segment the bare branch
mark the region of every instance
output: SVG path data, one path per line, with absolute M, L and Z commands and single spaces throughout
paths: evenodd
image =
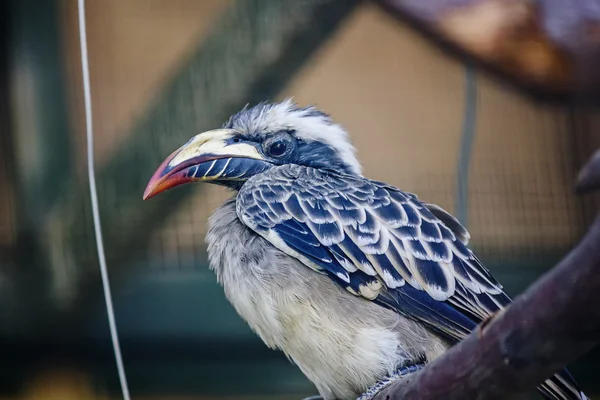
M 424 369 L 408 379 L 395 382 L 377 395 L 375 400 L 414 399 L 502 399 L 531 390 L 553 374 L 600 343 L 600 284 L 600 215 L 578 246 L 554 268 L 535 283 L 512 304 Z M 578 188 L 582 190 L 600 187 L 600 149 L 581 171 Z

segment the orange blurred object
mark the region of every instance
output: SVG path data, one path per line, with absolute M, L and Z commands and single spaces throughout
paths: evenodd
M 572 55 L 560 48 L 550 40 L 542 28 L 539 8 L 530 0 L 488 0 L 450 9 L 439 18 L 436 27 L 443 36 L 474 55 L 494 65 L 502 70 L 523 80 L 541 84 L 553 90 L 568 90 L 573 84 L 574 64 Z

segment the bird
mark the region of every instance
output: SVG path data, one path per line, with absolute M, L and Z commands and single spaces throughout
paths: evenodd
M 233 194 L 209 216 L 206 240 L 210 268 L 236 311 L 268 347 L 282 351 L 315 386 L 324 400 L 347 400 L 356 398 L 402 371 L 415 371 L 438 357 L 511 302 L 500 284 L 469 247 L 470 234 L 456 218 L 439 206 L 422 201 L 414 194 L 364 176 L 348 132 L 329 115 L 312 105 L 303 107 L 288 98 L 280 102 L 262 102 L 233 114 L 220 128 L 195 135 L 162 162 L 148 183 L 143 196 L 146 200 L 174 187 L 193 182 L 204 182 L 224 186 Z M 587 399 L 566 368 L 542 383 L 537 389 L 545 399 Z

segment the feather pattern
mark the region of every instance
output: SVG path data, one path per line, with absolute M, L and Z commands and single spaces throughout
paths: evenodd
M 354 294 L 361 295 L 429 325 L 450 339 L 459 340 L 471 331 L 476 324 L 510 301 L 502 291 L 502 287 L 467 247 L 469 234 L 452 216 L 439 207 L 420 202 L 417 197 L 386 184 L 355 175 L 346 175 L 295 165 L 283 165 L 251 178 L 240 190 L 237 197 L 237 213 L 243 222 L 289 255 L 299 254 L 312 261 L 309 266 L 327 274 Z
M 354 295 L 363 297 L 424 324 L 453 344 L 464 338 L 481 322 L 511 302 L 500 285 L 467 246 L 470 238 L 468 231 L 452 216 L 440 207 L 419 201 L 416 195 L 402 191 L 392 186 L 356 175 L 343 174 L 299 165 L 289 164 L 273 168 L 248 180 L 237 194 L 236 211 L 241 221 L 286 254 L 296 258 L 319 273 L 324 273 Z M 581 393 L 567 371 L 563 370 L 542 384 L 539 389 L 549 398 L 560 399 L 566 392 L 577 396 Z

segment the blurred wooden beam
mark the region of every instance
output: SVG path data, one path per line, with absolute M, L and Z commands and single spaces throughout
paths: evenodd
M 97 181 L 105 244 L 111 277 L 116 284 L 126 271 L 126 261 L 134 259 L 153 233 L 190 193 L 189 189 L 175 190 L 168 195 L 142 203 L 141 196 L 148 179 L 165 156 L 196 133 L 219 126 L 229 115 L 247 104 L 272 98 L 335 30 L 360 0 L 238 0 L 217 23 L 213 31 L 136 125 L 128 139 L 104 166 L 97 166 Z M 59 205 L 46 225 L 46 247 L 53 275 L 62 279 L 62 285 L 56 288 L 57 299 L 65 310 L 63 323 L 56 323 L 55 315 L 47 316 L 46 322 L 54 327 L 66 327 L 78 321 L 75 315 L 84 316 L 90 303 L 100 298 L 99 275 L 91 217 L 88 183 L 72 181 L 64 192 Z
M 8 216 L 2 222 L 11 224 L 11 241 L 5 249 L 9 258 L 5 264 L 13 265 L 7 280 L 11 292 L 24 295 L 26 299 L 10 298 L 10 304 L 18 308 L 9 311 L 18 321 L 4 319 L 0 331 L 5 331 L 36 318 L 35 313 L 44 313 L 43 309 L 47 301 L 47 271 L 44 267 L 42 248 L 43 235 L 39 229 L 45 217 L 62 191 L 71 173 L 70 143 L 64 87 L 56 1 L 11 0 L 2 2 L 3 35 L 2 39 L 6 44 L 6 64 L 2 79 L 8 78 L 2 93 L 2 108 L 1 157 L 9 180 L 2 189 L 2 197 L 12 200 Z M 6 308 L 8 299 L 4 296 L 2 303 Z
M 8 250 L 13 244 L 15 240 L 15 207 L 13 195 L 15 180 L 13 145 L 13 139 L 11 133 L 12 120 L 10 103 L 11 99 L 10 93 L 11 83 L 10 69 L 11 43 L 12 36 L 10 26 L 10 3 L 5 1 L 0 3 L 0 191 L 2 195 L 0 199 L 0 249 L 4 248 Z M 2 254 L 8 252 L 0 250 L 0 260 L 4 260 Z
M 37 231 L 40 222 L 62 192 L 71 172 L 71 159 L 69 130 L 62 65 L 63 61 L 61 49 L 57 6 L 55 1 L 47 1 L 40 3 L 35 0 L 10 0 L 9 4 L 10 52 L 10 85 L 9 89 L 11 116 L 12 165 L 16 178 L 17 204 L 19 212 L 18 229 L 22 231 L 30 230 Z
M 584 72 L 580 65 L 586 61 L 589 50 L 600 46 L 600 11 L 582 0 L 545 0 L 541 1 L 525 0 L 434 0 L 426 2 L 418 0 L 375 0 L 379 5 L 402 20 L 409 23 L 453 55 L 475 64 L 536 99 L 553 102 L 569 102 L 580 90 L 581 73 L 587 73 L 589 82 L 590 71 Z M 596 85 L 599 78 L 594 78 Z

